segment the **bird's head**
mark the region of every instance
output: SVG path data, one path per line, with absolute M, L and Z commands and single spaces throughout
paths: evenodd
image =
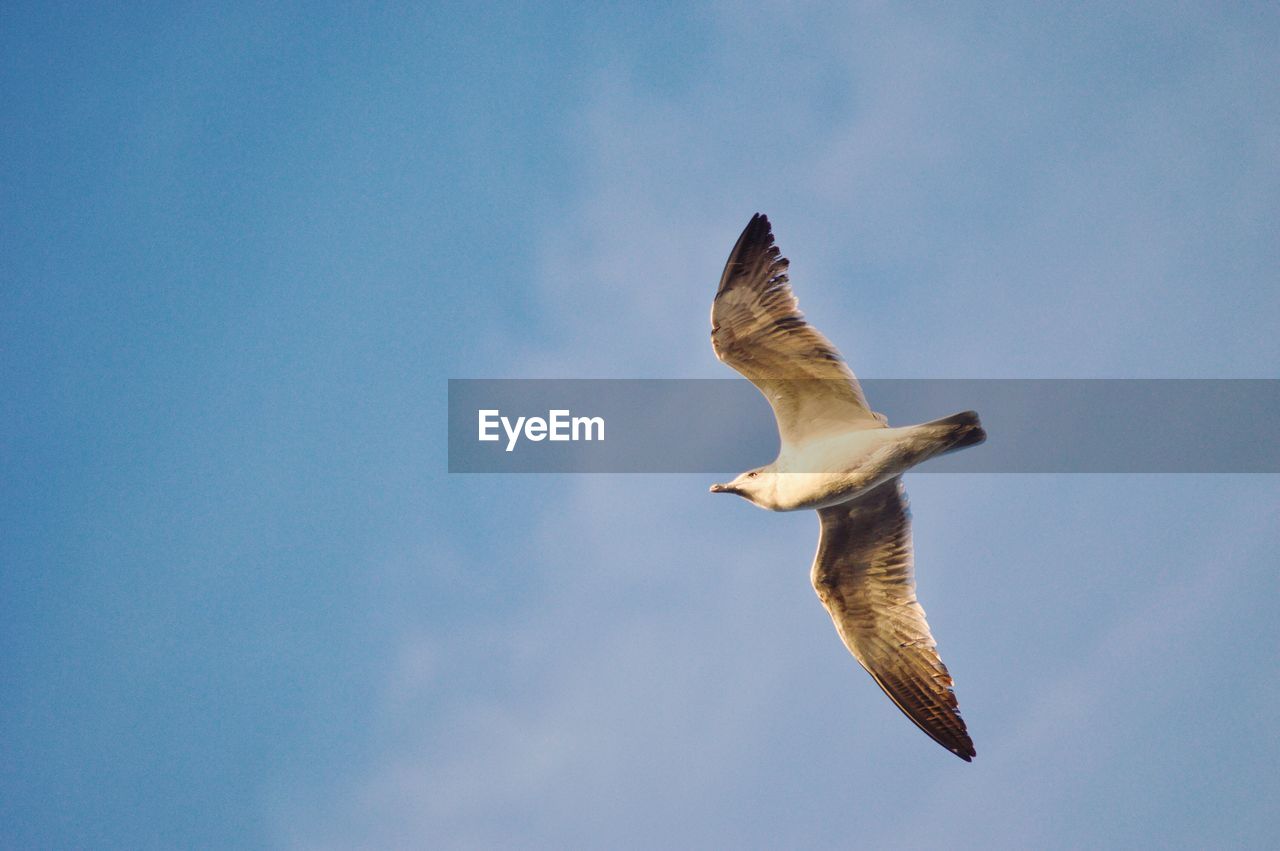
M 741 496 L 756 504 L 764 504 L 768 501 L 765 496 L 773 490 L 775 483 L 768 467 L 763 467 L 744 472 L 728 483 L 711 485 L 710 492 L 715 493 L 729 493 Z

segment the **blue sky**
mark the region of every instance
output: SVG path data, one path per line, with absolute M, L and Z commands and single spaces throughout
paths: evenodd
M 726 377 L 707 345 L 707 311 L 724 256 L 752 211 L 770 214 L 805 310 L 863 375 L 878 377 L 1279 377 L 1280 15 L 1268 4 L 899 7 L 883 4 L 647 5 L 641 8 L 243 6 L 98 8 L 10 3 L 3 28 L 0 496 L 0 844 L 17 847 L 791 846 L 949 847 L 1264 846 L 1280 831 L 1276 683 L 1280 484 L 1274 476 L 910 476 L 921 594 L 979 752 L 972 766 L 948 756 L 905 721 L 844 652 L 806 579 L 818 524 L 709 496 L 699 476 L 447 476 L 444 383 L 448 377 Z

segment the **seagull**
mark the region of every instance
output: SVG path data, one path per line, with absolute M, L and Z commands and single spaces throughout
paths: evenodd
M 976 412 L 968 411 L 919 425 L 891 428 L 884 416 L 871 410 L 857 380 L 833 344 L 805 320 L 788 281 L 788 260 L 780 256 L 767 217 L 757 212 L 744 229 L 727 260 L 711 310 L 711 342 L 717 358 L 750 380 L 769 401 L 777 422 L 781 451 L 772 463 L 743 473 L 728 483 L 711 485 L 710 492 L 736 494 L 772 512 L 817 509 L 821 530 L 810 579 L 846 647 L 895 704 L 915 724 L 941 746 L 967 762 L 977 754 L 959 711 L 951 676 L 939 656 L 923 610 L 916 598 L 909 510 L 900 476 L 908 469 L 932 457 L 981 443 L 986 436 Z

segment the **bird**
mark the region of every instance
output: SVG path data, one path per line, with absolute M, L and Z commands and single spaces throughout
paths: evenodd
M 820 522 L 819 542 L 810 573 L 811 582 L 847 649 L 895 704 L 919 728 L 945 749 L 969 763 L 977 753 L 958 708 L 952 677 L 942 661 L 916 593 L 910 514 L 901 475 L 929 458 L 982 443 L 987 437 L 976 412 L 968 411 L 922 424 L 893 428 L 882 414 L 872 411 L 853 372 L 830 340 L 805 320 L 789 282 L 789 261 L 779 253 L 768 217 L 757 212 L 743 230 L 727 260 L 711 309 L 711 343 L 717 358 L 747 378 L 764 394 L 774 412 L 780 439 L 780 450 L 774 462 L 742 473 L 728 483 L 711 485 L 710 492 L 736 494 L 767 511 L 817 510 Z

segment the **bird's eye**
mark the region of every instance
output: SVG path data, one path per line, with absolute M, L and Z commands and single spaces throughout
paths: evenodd
M 749 473 L 749 478 L 754 478 L 758 475 L 758 471 L 753 471 Z

